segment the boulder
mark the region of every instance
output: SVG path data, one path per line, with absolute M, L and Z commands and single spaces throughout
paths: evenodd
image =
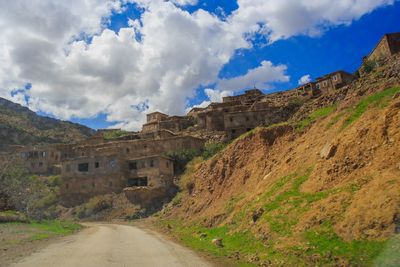
M 336 152 L 337 148 L 337 145 L 329 143 L 327 143 L 322 149 L 320 152 L 320 157 L 324 159 L 328 159 L 334 156 Z
M 223 243 L 221 238 L 217 238 L 212 240 L 212 244 L 216 245 L 218 247 L 223 247 Z

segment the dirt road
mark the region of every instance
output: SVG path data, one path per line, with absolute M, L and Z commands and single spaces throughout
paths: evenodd
M 125 267 L 135 266 L 142 267 L 176 267 L 180 266 L 193 267 L 213 266 L 201 258 L 191 251 L 161 237 L 133 226 L 110 224 L 89 224 L 88 228 L 75 235 L 63 238 L 59 241 L 11 266 L 14 267 L 33 267 L 37 266 L 44 267 L 104 267 L 112 266 Z

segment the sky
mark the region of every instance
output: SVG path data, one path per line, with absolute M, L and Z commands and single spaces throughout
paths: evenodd
M 325 74 L 341 69 L 352 73 L 360 66 L 362 57 L 370 52 L 385 33 L 400 32 L 400 1 L 392 0 L 269 0 L 43 0 L 20 0 L 16 1 L 0 0 L 0 96 L 28 107 L 39 114 L 83 124 L 95 129 L 104 128 L 121 128 L 127 130 L 140 130 L 147 112 L 159 111 L 172 115 L 183 115 L 193 107 L 204 107 L 213 102 L 220 102 L 223 96 L 236 95 L 256 86 L 267 93 L 291 89 Z

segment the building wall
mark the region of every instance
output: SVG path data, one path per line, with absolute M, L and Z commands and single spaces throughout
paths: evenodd
M 323 93 L 328 93 L 340 88 L 346 85 L 351 83 L 355 78 L 354 76 L 348 73 L 342 71 L 340 72 L 333 73 L 322 78 L 318 80 L 315 87 Z
M 140 178 L 147 178 L 147 187 L 151 188 L 156 187 L 163 187 L 167 188 L 172 185 L 173 177 L 173 164 L 172 160 L 164 157 L 156 156 L 144 158 L 128 160 L 118 156 L 106 156 L 93 158 L 87 157 L 67 161 L 62 163 L 62 183 L 60 189 L 61 201 L 64 205 L 69 206 L 77 205 L 94 196 L 112 193 L 120 193 L 124 188 L 132 186 L 131 181 Z M 80 171 L 78 166 L 81 164 L 88 164 L 87 171 Z M 135 168 L 130 167 L 132 162 L 136 163 Z
M 157 112 L 153 113 L 147 114 L 147 121 L 148 123 L 153 122 L 158 122 L 164 120 L 168 118 L 168 115 L 162 113 Z

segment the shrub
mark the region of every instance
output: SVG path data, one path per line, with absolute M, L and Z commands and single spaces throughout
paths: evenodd
M 377 64 L 375 61 L 371 60 L 367 60 L 365 61 L 364 61 L 363 65 L 363 69 L 365 73 L 369 73 L 373 71 L 376 68 Z
M 209 143 L 207 144 L 206 144 L 204 149 L 203 150 L 202 154 L 202 158 L 205 159 L 205 160 L 210 158 L 217 154 L 219 152 L 223 150 L 226 146 L 226 144 L 222 143 Z
M 181 174 L 185 171 L 186 167 L 186 165 L 196 157 L 202 154 L 200 150 L 192 149 L 184 149 L 186 150 L 182 150 L 174 152 L 170 152 L 165 155 L 167 156 L 174 160 L 174 169 L 175 173 L 180 174 Z

